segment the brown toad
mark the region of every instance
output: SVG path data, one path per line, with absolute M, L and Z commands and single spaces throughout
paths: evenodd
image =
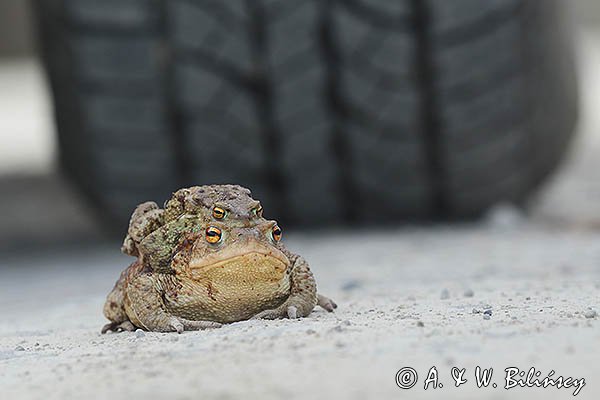
M 153 202 L 143 203 L 134 210 L 122 251 L 138 258 L 123 272 L 108 297 L 104 307 L 104 314 L 111 322 L 103 327 L 102 332 L 141 329 L 153 331 L 173 331 L 194 330 L 221 326 L 221 324 L 253 318 L 294 318 L 307 316 L 317 304 L 331 312 L 336 306 L 333 301 L 316 293 L 316 283 L 308 265 L 303 258 L 288 251 L 281 243 L 281 230 L 275 221 L 265 220 L 260 203 L 252 198 L 248 189 L 234 185 L 213 185 L 187 188 L 176 191 L 162 210 Z

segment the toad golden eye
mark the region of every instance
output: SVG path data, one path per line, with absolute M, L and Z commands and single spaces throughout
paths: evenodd
M 282 236 L 282 232 L 280 228 L 276 225 L 272 228 L 272 236 L 275 241 L 278 242 L 280 241 Z
M 220 241 L 220 240 L 222 236 L 222 232 L 219 228 L 210 226 L 212 227 L 207 227 L 205 234 L 206 240 L 210 243 L 214 244 Z
M 215 219 L 222 219 L 225 217 L 226 213 L 226 211 L 222 208 L 217 206 L 213 208 L 213 210 L 212 214 Z

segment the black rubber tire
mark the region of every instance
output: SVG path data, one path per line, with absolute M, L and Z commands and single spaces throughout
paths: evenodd
M 577 112 L 573 56 L 559 1 L 515 0 L 402 0 L 227 0 L 36 0 L 42 47 L 54 95 L 62 165 L 107 215 L 122 225 L 137 202 L 151 199 L 162 202 L 178 187 L 210 183 L 238 183 L 249 187 L 264 204 L 267 215 L 289 222 L 311 225 L 338 222 L 384 222 L 411 219 L 444 219 L 476 216 L 498 201 L 521 202 L 558 163 L 571 137 Z

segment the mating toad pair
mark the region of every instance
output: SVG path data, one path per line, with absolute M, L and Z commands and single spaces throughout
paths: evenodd
M 277 222 L 264 219 L 260 203 L 252 198 L 248 189 L 234 185 L 214 185 L 187 188 L 176 191 L 162 210 L 153 202 L 143 203 L 134 210 L 122 251 L 138 258 L 121 275 L 108 297 L 104 307 L 104 314 L 111 322 L 102 328 L 102 332 L 140 329 L 165 332 L 191 330 L 218 327 L 222 324 L 253 318 L 294 318 L 307 316 L 317 304 L 331 312 L 336 306 L 334 301 L 316 293 L 316 283 L 308 265 L 303 258 L 288 251 L 280 242 L 282 234 Z

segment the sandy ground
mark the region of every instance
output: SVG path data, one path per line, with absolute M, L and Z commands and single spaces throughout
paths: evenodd
M 412 365 L 422 378 L 410 392 L 410 398 L 443 393 L 444 398 L 503 398 L 510 394 L 511 398 L 569 398 L 574 389 L 502 389 L 504 368 L 515 366 L 524 369 L 535 367 L 547 375 L 552 368 L 559 375 L 586 379 L 578 398 L 597 398 L 600 393 L 600 321 L 593 311 L 600 310 L 600 232 L 556 230 L 504 218 L 484 225 L 430 229 L 408 228 L 396 231 L 357 233 L 333 233 L 327 236 L 290 235 L 288 245 L 312 261 L 322 292 L 334 297 L 340 306 L 333 315 L 320 310 L 304 320 L 245 321 L 209 331 L 168 334 L 142 332 L 100 335 L 98 330 L 104 322 L 100 312 L 104 296 L 127 259 L 110 250 L 83 251 L 73 254 L 41 257 L 37 264 L 45 268 L 21 268 L 17 260 L 1 274 L 0 301 L 4 306 L 0 335 L 0 388 L 7 398 L 144 398 L 292 398 L 303 397 L 330 398 L 401 397 L 407 394 L 395 385 L 395 371 Z M 494 380 L 499 388 L 477 389 L 472 369 L 476 366 L 495 368 Z M 430 367 L 437 366 L 443 389 L 423 391 L 423 378 Z M 454 388 L 449 374 L 452 366 L 467 368 L 467 384 Z
M 302 320 L 249 321 L 232 324 L 216 330 L 170 334 L 140 332 L 100 335 L 102 303 L 119 272 L 130 261 L 114 247 L 6 256 L 0 262 L 0 398 L 33 399 L 97 398 L 101 399 L 290 398 L 479 398 L 570 399 L 576 388 L 504 388 L 505 367 L 536 368 L 543 378 L 554 370 L 553 379 L 562 376 L 586 380 L 577 398 L 596 399 L 600 397 L 600 246 L 600 183 L 598 179 L 598 125 L 594 125 L 597 86 L 592 86 L 590 60 L 598 60 L 598 45 L 583 38 L 584 56 L 583 133 L 566 168 L 541 195 L 529 219 L 508 208 L 499 208 L 485 221 L 473 225 L 420 228 L 405 227 L 395 230 L 285 234 L 288 247 L 310 260 L 321 290 L 340 304 L 334 315 L 319 310 Z M 397 370 L 410 366 L 418 372 L 418 383 L 410 390 L 399 389 L 394 380 Z M 494 368 L 492 380 L 498 387 L 476 388 L 474 367 Z M 443 387 L 423 389 L 424 380 L 430 367 L 436 366 Z M 454 388 L 451 367 L 466 368 L 466 384 Z

